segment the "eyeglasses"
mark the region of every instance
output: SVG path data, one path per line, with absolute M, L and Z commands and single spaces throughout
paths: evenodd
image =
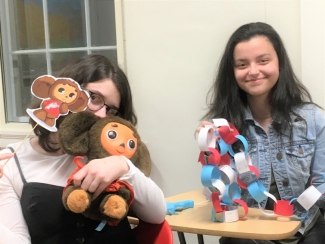
M 89 104 L 88 106 L 89 110 L 94 111 L 94 112 L 99 110 L 104 106 L 106 106 L 106 114 L 112 115 L 116 115 L 118 111 L 118 108 L 114 107 L 110 107 L 109 105 L 105 104 L 105 102 L 104 98 L 100 95 L 96 93 L 94 93 L 90 91 L 88 91 L 90 94 L 89 100 Z

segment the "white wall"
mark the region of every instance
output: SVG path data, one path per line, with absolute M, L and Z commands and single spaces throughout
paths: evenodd
M 301 49 L 302 79 L 304 83 L 310 91 L 315 102 L 325 108 L 325 84 L 324 86 L 325 78 L 325 1 L 321 0 L 301 0 Z
M 200 166 L 197 162 L 199 151 L 194 136 L 194 132 L 205 112 L 206 104 L 206 95 L 212 83 L 218 62 L 226 42 L 233 31 L 241 25 L 250 22 L 261 21 L 271 24 L 282 37 L 292 62 L 295 72 L 303 81 L 310 91 L 315 101 L 324 107 L 325 46 L 324 42 L 325 24 L 325 1 L 321 0 L 205 0 L 198 1 L 191 0 L 123 0 L 123 17 L 125 45 L 124 54 L 126 69 L 132 88 L 137 112 L 139 119 L 139 130 L 144 140 L 148 144 L 154 163 L 152 177 L 163 190 L 167 197 L 172 195 L 202 187 L 200 180 Z M 217 238 L 205 237 L 205 243 L 217 243 Z M 188 243 L 197 243 L 195 235 L 188 235 Z

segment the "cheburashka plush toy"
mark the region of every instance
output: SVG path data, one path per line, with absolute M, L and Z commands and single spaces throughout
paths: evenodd
M 82 112 L 71 114 L 64 119 L 60 126 L 59 132 L 59 142 L 63 150 L 70 155 L 79 156 L 86 156 L 87 162 L 96 159 L 104 158 L 113 155 L 118 155 L 123 156 L 131 160 L 135 166 L 141 170 L 148 177 L 151 170 L 151 160 L 149 152 L 146 146 L 142 141 L 135 127 L 129 122 L 121 118 L 114 116 L 100 119 L 92 113 L 87 111 Z M 129 208 L 134 198 L 133 188 L 126 182 L 117 179 L 100 194 L 95 200 L 91 201 L 92 194 L 84 190 L 80 187 L 74 186 L 72 176 L 85 165 L 79 161 L 79 157 L 75 157 L 74 161 L 77 165 L 77 168 L 69 178 L 67 185 L 64 189 L 62 199 L 66 209 L 76 213 L 81 213 L 87 217 L 99 220 L 105 220 L 111 225 L 115 225 L 126 216 Z

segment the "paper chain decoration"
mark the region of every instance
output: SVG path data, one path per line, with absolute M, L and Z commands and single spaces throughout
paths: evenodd
M 294 216 L 299 219 L 305 219 L 308 215 L 308 210 L 321 198 L 322 194 L 312 185 L 307 188 L 299 197 L 289 200 L 278 200 L 271 194 L 270 194 L 259 180 L 259 172 L 252 164 L 248 151 L 248 144 L 246 140 L 231 123 L 224 119 L 213 119 L 213 125 L 202 128 L 198 135 L 198 142 L 200 150 L 199 161 L 202 165 L 201 176 L 201 181 L 204 187 L 204 194 L 213 204 L 211 220 L 214 222 L 233 222 L 243 218 L 247 215 L 248 211 L 247 204 L 241 199 L 241 189 L 247 189 L 251 196 L 257 201 L 259 209 L 267 216 L 279 215 L 284 216 Z M 274 200 L 274 211 L 265 211 L 259 204 L 269 197 Z M 239 152 L 234 152 L 232 144 L 239 140 L 242 143 L 244 150 Z M 242 206 L 244 210 L 244 215 L 239 217 L 237 208 L 238 204 Z M 234 160 L 237 173 L 230 167 L 230 155 Z M 295 205 L 300 215 L 294 215 L 294 209 Z M 242 181 L 243 178 L 247 179 L 249 175 L 249 182 Z M 218 135 L 219 140 L 215 139 Z

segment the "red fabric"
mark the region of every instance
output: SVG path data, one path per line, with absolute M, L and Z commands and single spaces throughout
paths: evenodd
M 173 242 L 174 244 L 172 231 L 167 221 L 165 219 L 163 223 L 159 224 L 151 224 L 143 221 L 139 219 L 139 223 L 137 227 L 133 228 L 133 232 L 139 244 L 173 244 Z

